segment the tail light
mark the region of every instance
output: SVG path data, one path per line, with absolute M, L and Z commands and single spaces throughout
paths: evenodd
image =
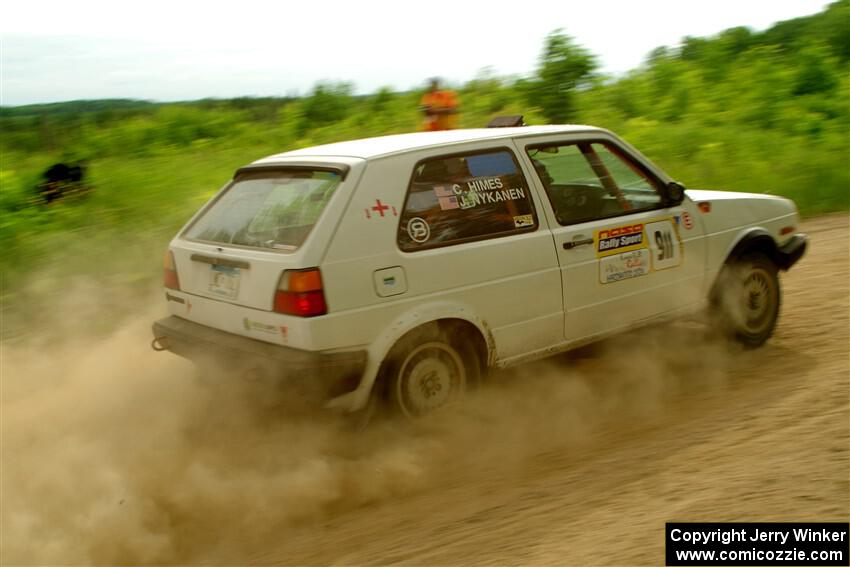
M 320 270 L 315 268 L 304 270 L 285 270 L 281 276 L 274 300 L 274 312 L 304 317 L 311 317 L 326 314 L 327 310 L 323 289 Z
M 180 285 L 176 265 L 173 254 L 169 249 L 165 253 L 163 260 L 163 283 L 165 287 L 175 290 L 180 290 Z

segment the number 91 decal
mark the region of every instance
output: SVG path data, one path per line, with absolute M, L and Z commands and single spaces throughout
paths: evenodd
M 675 228 L 671 220 L 664 220 L 646 224 L 645 229 L 651 255 L 652 266 L 653 270 L 661 270 L 681 265 L 682 252 L 681 245 Z

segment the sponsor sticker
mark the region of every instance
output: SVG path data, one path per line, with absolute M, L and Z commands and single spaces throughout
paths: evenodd
M 596 245 L 596 251 L 597 257 L 603 257 L 628 251 L 635 250 L 646 247 L 644 228 L 643 223 L 636 223 L 595 231 L 594 238 Z
M 415 217 L 410 219 L 407 225 L 407 232 L 411 240 L 420 244 L 428 241 L 430 237 L 430 228 L 427 222 L 423 219 L 419 217 Z
M 596 256 L 601 259 L 634 251 L 646 251 L 648 255 L 639 256 L 646 264 L 646 271 L 661 270 L 681 265 L 683 249 L 679 234 L 678 226 L 685 223 L 684 215 L 677 221 L 672 217 L 650 220 L 644 223 L 627 224 L 595 231 L 594 236 Z M 613 278 L 626 279 L 616 274 L 633 274 L 620 264 L 616 261 L 600 263 L 603 265 L 610 264 Z M 604 277 L 601 270 L 599 279 L 603 283 L 611 283 Z M 631 277 L 642 275 L 637 269 Z M 693 227 L 693 221 L 689 214 L 688 221 Z
M 260 322 L 251 320 L 247 318 L 243 318 L 243 324 L 244 328 L 248 331 L 257 331 L 265 333 L 274 334 L 278 334 L 279 328 L 273 325 L 267 324 Z
M 650 272 L 650 254 L 648 249 L 644 248 L 606 257 L 600 259 L 599 278 L 600 283 L 605 284 L 612 283 L 645 275 Z
M 534 225 L 534 220 L 532 214 L 527 214 L 523 215 L 519 215 L 513 217 L 514 224 L 516 228 L 520 228 L 529 227 Z

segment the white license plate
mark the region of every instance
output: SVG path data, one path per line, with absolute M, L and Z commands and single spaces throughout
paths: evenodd
M 209 292 L 228 299 L 235 299 L 238 293 L 241 274 L 240 268 L 215 265 L 211 267 L 210 275 Z

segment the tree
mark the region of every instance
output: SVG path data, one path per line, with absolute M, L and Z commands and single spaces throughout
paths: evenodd
M 535 79 L 526 83 L 529 103 L 540 108 L 543 114 L 550 123 L 567 123 L 575 117 L 574 96 L 576 90 L 587 85 L 597 67 L 596 59 L 589 51 L 578 45 L 560 29 L 550 33 L 546 38 Z
M 339 121 L 345 118 L 351 106 L 351 94 L 354 87 L 349 83 L 326 83 L 320 82 L 315 86 L 311 95 L 304 99 L 303 104 L 304 119 L 307 127 L 320 126 Z
M 799 65 L 792 94 L 796 96 L 812 94 L 830 91 L 838 84 L 838 80 L 829 67 L 825 58 L 819 51 L 813 48 L 806 48 L 798 56 Z
M 720 44 L 720 46 L 727 58 L 732 59 L 738 56 L 747 50 L 753 43 L 753 33 L 749 28 L 740 26 L 727 29 L 720 33 L 716 41 Z
M 823 38 L 834 54 L 842 62 L 850 62 L 850 0 L 840 0 L 829 5 L 826 11 L 818 15 L 817 27 L 815 32 Z
M 390 87 L 384 87 L 380 88 L 376 94 L 370 99 L 370 114 L 378 114 L 386 111 L 395 98 L 395 94 Z

